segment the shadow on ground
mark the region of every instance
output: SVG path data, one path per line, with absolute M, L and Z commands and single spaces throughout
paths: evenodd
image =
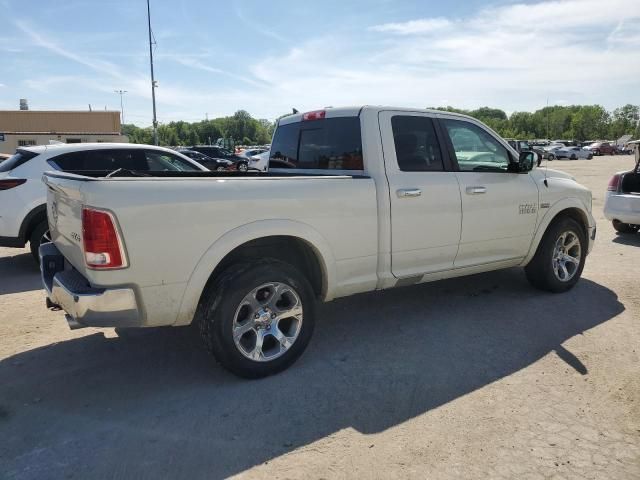
M 21 253 L 13 256 L 4 256 L 0 257 L 0 295 L 36 290 L 41 289 L 42 285 L 40 278 L 39 266 L 34 260 L 30 253 Z
M 0 469 L 10 478 L 109 478 L 117 475 L 132 478 L 219 478 L 232 475 L 349 427 L 366 434 L 383 431 L 520 370 L 553 351 L 583 376 L 590 369 L 560 344 L 612 318 L 624 310 L 615 293 L 584 278 L 573 291 L 560 295 L 544 294 L 530 288 L 520 270 L 516 269 L 343 299 L 320 307 L 317 332 L 307 353 L 291 369 L 275 377 L 254 381 L 239 380 L 222 370 L 206 355 L 188 328 L 135 331 L 114 339 L 95 334 L 15 355 L 0 362 L 0 434 L 4 445 L 0 452 Z
M 613 238 L 613 242 L 620 244 L 634 246 L 640 246 L 640 233 L 632 233 L 630 234 L 618 234 Z

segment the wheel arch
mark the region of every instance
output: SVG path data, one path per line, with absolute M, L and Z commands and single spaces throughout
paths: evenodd
M 542 219 L 533 238 L 529 251 L 522 264 L 523 266 L 529 263 L 535 254 L 541 241 L 549 226 L 561 218 L 569 217 L 573 219 L 581 225 L 588 242 L 589 240 L 589 228 L 592 223 L 590 218 L 590 214 L 585 209 L 581 201 L 576 198 L 567 198 L 553 205 L 547 212 Z
M 318 298 L 325 301 L 332 299 L 335 282 L 335 261 L 328 243 L 321 234 L 307 224 L 288 220 L 265 220 L 241 226 L 228 232 L 213 243 L 201 257 L 187 283 L 175 325 L 189 325 L 195 316 L 202 295 L 208 283 L 214 280 L 219 273 L 234 262 L 251 258 L 273 257 L 295 265 L 307 276 Z
M 42 204 L 35 207 L 26 215 L 21 224 L 19 231 L 19 237 L 21 241 L 28 242 L 31 234 L 37 225 L 43 221 L 47 220 L 47 204 Z

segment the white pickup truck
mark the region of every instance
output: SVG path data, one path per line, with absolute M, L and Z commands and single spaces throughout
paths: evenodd
M 401 286 L 522 265 L 532 285 L 551 292 L 567 291 L 578 281 L 596 232 L 590 191 L 565 173 L 536 167 L 534 152 L 517 153 L 493 131 L 473 118 L 447 112 L 366 106 L 354 108 L 333 108 L 288 116 L 279 120 L 271 148 L 271 158 L 285 168 L 264 173 L 176 172 L 49 172 L 43 177 L 48 189 L 47 210 L 53 242 L 40 247 L 41 267 L 49 307 L 65 309 L 69 326 L 132 327 L 197 324 L 209 350 L 223 366 L 242 377 L 262 377 L 291 366 L 307 346 L 315 325 L 315 303 L 364 292 Z

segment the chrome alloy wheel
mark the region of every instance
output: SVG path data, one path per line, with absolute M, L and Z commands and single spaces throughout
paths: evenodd
M 570 231 L 566 231 L 560 235 L 555 244 L 552 260 L 553 270 L 557 279 L 563 282 L 571 280 L 575 275 L 579 267 L 581 258 L 581 247 L 580 240 L 574 232 Z
M 244 297 L 236 311 L 233 322 L 233 338 L 236 346 L 242 355 L 251 360 L 261 362 L 271 361 L 283 355 L 295 342 L 301 330 L 303 318 L 303 309 L 299 294 L 291 286 L 278 282 L 264 284 L 254 289 Z

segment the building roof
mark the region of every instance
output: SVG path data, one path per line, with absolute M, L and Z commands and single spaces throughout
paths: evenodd
M 121 130 L 120 119 L 120 112 L 116 111 L 50 111 L 18 110 L 4 111 L 0 110 L 0 133 L 60 134 L 119 134 Z

